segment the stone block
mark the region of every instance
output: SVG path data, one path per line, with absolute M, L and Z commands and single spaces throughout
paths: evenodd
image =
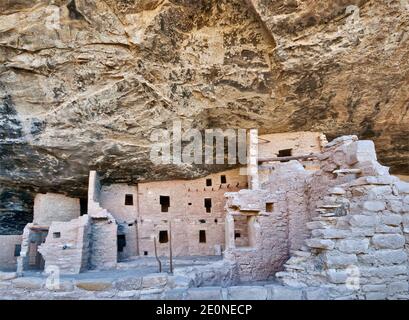
M 346 160 L 349 165 L 352 165 L 357 163 L 360 162 L 368 161 L 377 160 L 375 148 L 373 141 L 369 140 L 359 140 L 361 141 L 356 141 L 348 145 L 347 149 L 347 153 Z
M 381 216 L 381 223 L 392 226 L 399 226 L 402 222 L 402 215 L 396 214 L 391 214 L 389 215 L 385 215 Z
M 409 194 L 409 183 L 403 181 L 399 181 L 395 183 L 395 185 L 400 195 L 401 194 Z
M 325 253 L 325 261 L 328 267 L 331 268 L 342 268 L 347 267 L 351 265 L 355 265 L 357 262 L 357 258 L 355 254 L 348 254 L 342 253 L 338 251 L 333 251 Z
M 365 210 L 377 212 L 375 211 L 381 211 L 386 209 L 386 206 L 384 202 L 380 201 L 372 200 L 374 201 L 368 201 L 364 202 L 363 206 Z
M 140 294 L 139 299 L 142 300 L 160 300 L 162 297 L 163 289 L 159 288 L 155 288 L 157 289 L 144 289 L 140 291 Z
M 375 234 L 372 238 L 372 242 L 376 249 L 396 249 L 401 248 L 404 246 L 405 242 L 405 237 L 401 235 L 397 234 Z
M 390 200 L 389 202 L 389 206 L 390 210 L 396 213 L 401 213 L 403 209 L 403 206 L 401 201 L 395 200 Z
M 120 290 L 121 291 L 138 290 L 142 288 L 142 278 L 138 277 L 125 277 L 127 278 L 122 278 L 116 281 L 115 284 L 116 289 Z
M 310 230 L 326 228 L 328 225 L 328 224 L 322 221 L 311 221 L 313 222 L 308 222 L 307 224 L 307 228 Z
M 326 249 L 330 250 L 334 248 L 335 244 L 334 241 L 327 239 L 319 239 L 314 238 L 310 239 L 307 239 L 306 241 L 306 245 L 312 248 Z
M 358 227 L 371 227 L 375 226 L 378 222 L 378 218 L 374 215 L 354 215 L 350 218 L 349 222 L 351 226 Z
M 60 292 L 69 292 L 73 291 L 75 287 L 73 281 L 61 280 L 59 284 L 55 285 L 51 284 L 52 285 L 45 284 L 45 288 L 49 290 L 49 291 Z
M 269 291 L 268 300 L 303 300 L 303 293 L 301 288 L 293 288 L 284 286 L 276 285 L 268 285 L 264 287 Z
M 402 275 L 407 275 L 407 267 L 404 265 L 398 265 L 394 266 L 390 266 L 368 267 L 360 267 L 359 269 L 362 276 L 367 277 L 377 277 L 383 280 L 382 281 L 386 280 L 385 279 Z
M 93 280 L 87 279 L 83 279 L 85 280 L 78 280 L 75 282 L 75 286 L 80 289 L 82 289 L 88 291 L 104 291 L 110 289 L 112 286 L 112 281 L 108 279 L 91 279 Z
M 338 284 L 345 284 L 349 276 L 346 270 L 342 270 L 331 269 L 327 270 L 327 275 L 328 279 L 331 283 Z
M 387 287 L 386 284 L 381 284 L 375 285 L 371 284 L 373 285 L 364 285 L 362 286 L 362 290 L 365 292 L 386 292 Z
M 166 286 L 167 282 L 167 275 L 162 273 L 159 273 L 155 274 L 151 274 L 143 277 L 142 282 L 142 288 L 162 288 Z
M 0 272 L 0 281 L 4 281 L 11 280 L 17 278 L 17 273 L 15 272 Z
M 304 290 L 305 294 L 306 300 L 327 300 L 329 299 L 329 295 L 328 291 L 322 288 L 308 288 Z
M 400 227 L 393 226 L 387 225 L 377 225 L 375 229 L 376 233 L 380 233 L 397 234 L 402 234 L 402 231 Z
M 13 280 L 12 281 L 13 286 L 17 288 L 26 289 L 30 290 L 41 289 L 45 284 L 45 280 L 41 278 L 31 277 L 20 277 L 22 278 L 17 278 Z
M 355 254 L 362 253 L 366 253 L 368 250 L 369 244 L 369 240 L 367 239 L 361 239 L 357 240 L 353 239 L 349 240 L 345 239 L 346 240 L 339 240 L 337 243 L 337 247 L 341 252 L 348 253 L 357 253 Z
M 384 249 L 386 250 L 378 250 L 375 252 L 373 254 L 376 260 L 380 263 L 385 265 L 406 263 L 405 262 L 407 261 L 408 257 L 406 251 L 402 250 L 388 250 Z
M 184 276 L 180 275 L 176 275 L 172 276 L 169 276 L 168 279 L 167 286 L 171 288 L 188 288 L 192 286 L 193 282 L 193 280 L 189 277 Z
M 369 292 L 365 294 L 366 300 L 385 300 L 387 297 L 387 293 L 385 292 Z
M 219 287 L 201 287 L 199 288 L 192 288 L 188 289 L 186 295 L 185 299 L 190 300 L 221 300 L 221 288 Z
M 350 237 L 350 232 L 347 230 L 336 229 L 332 228 L 327 228 L 329 229 L 321 229 L 313 230 L 312 232 L 312 236 L 315 237 L 326 239 L 338 239 L 347 238 L 349 235 Z
M 120 291 L 117 293 L 117 297 L 120 298 L 130 298 L 139 297 L 140 293 L 140 291 L 136 290 L 130 290 L 126 291 Z
M 334 187 L 329 190 L 329 193 L 333 195 L 345 195 L 346 193 L 346 191 L 342 188 L 338 187 Z
M 266 300 L 267 298 L 267 290 L 265 287 L 259 286 L 234 286 L 229 288 L 228 287 L 228 292 L 229 300 Z
M 408 282 L 406 281 L 396 281 L 388 284 L 388 294 L 391 295 L 398 293 L 405 293 L 407 294 L 409 290 Z
M 180 288 L 176 288 L 174 289 L 166 290 L 163 295 L 163 299 L 166 300 L 183 300 L 185 297 L 187 293 L 187 290 L 185 289 Z

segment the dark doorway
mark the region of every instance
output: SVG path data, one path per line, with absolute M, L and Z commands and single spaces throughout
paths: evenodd
M 80 215 L 82 216 L 87 214 L 88 210 L 88 199 L 86 198 L 81 198 L 80 201 Z
M 44 243 L 48 234 L 48 230 L 44 229 L 31 229 L 29 238 L 28 259 L 28 270 L 43 270 L 45 265 L 45 261 L 44 259 L 38 250 L 38 247 L 43 243 Z
M 205 198 L 204 201 L 204 205 L 206 209 L 207 214 L 208 213 L 211 213 L 212 203 L 212 199 L 210 198 Z
M 167 212 L 169 211 L 170 203 L 170 197 L 168 196 L 160 196 L 160 202 L 161 208 L 161 212 Z
M 126 247 L 126 236 L 124 235 L 117 235 L 117 244 L 118 252 L 123 252 L 124 247 Z
M 200 230 L 199 233 L 199 242 L 202 243 L 206 243 L 206 231 L 204 230 Z

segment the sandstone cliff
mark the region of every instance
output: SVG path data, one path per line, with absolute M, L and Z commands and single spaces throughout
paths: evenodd
M 202 174 L 209 168 L 191 167 L 155 167 L 149 160 L 149 137 L 152 129 L 165 127 L 168 121 L 182 118 L 184 127 L 260 128 L 261 132 L 268 133 L 304 130 L 322 131 L 331 138 L 343 134 L 353 134 L 374 140 L 382 163 L 391 167 L 394 173 L 409 174 L 409 92 L 409 2 L 405 0 L 146 0 L 0 0 L 0 186 L 17 195 L 21 189 L 62 191 L 74 195 L 84 195 L 89 168 L 105 171 L 105 179 L 120 182 L 133 182 L 143 179 L 187 178 Z M 7 211 L 7 201 L 0 201 L 0 210 Z

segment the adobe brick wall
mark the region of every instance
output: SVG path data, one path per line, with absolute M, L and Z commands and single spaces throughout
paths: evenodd
M 15 257 L 15 251 L 16 245 L 21 245 L 22 239 L 22 235 L 0 235 L 0 243 L 1 247 L 0 254 L 0 270 L 16 270 L 17 262 L 17 257 Z
M 139 249 L 141 255 L 147 252 L 150 256 L 154 255 L 154 250 L 152 236 L 156 236 L 159 241 L 159 231 L 169 231 L 169 220 L 172 225 L 172 242 L 173 254 L 177 256 L 200 255 L 214 255 L 221 251 L 215 247 L 224 247 L 224 208 L 225 202 L 224 193 L 228 191 L 236 191 L 247 187 L 247 177 L 239 174 L 239 169 L 235 169 L 193 180 L 183 180 L 143 183 L 138 185 L 138 191 L 139 217 L 138 221 Z M 170 206 L 168 212 L 161 212 L 160 196 L 170 196 Z M 161 243 L 157 241 L 158 254 L 166 256 L 169 254 L 169 243 Z M 211 212 L 207 212 L 204 204 L 205 198 L 210 198 L 212 202 Z M 200 230 L 206 231 L 206 243 L 199 243 L 199 236 Z M 212 186 L 206 186 L 206 179 L 212 179 Z M 221 184 L 221 175 L 226 177 L 226 183 Z
M 70 198 L 61 194 L 48 193 L 46 194 L 37 194 L 34 201 L 34 216 L 33 223 L 44 226 L 49 226 L 54 221 L 61 221 L 59 222 L 68 221 L 80 217 L 80 203 L 79 199 L 74 198 Z

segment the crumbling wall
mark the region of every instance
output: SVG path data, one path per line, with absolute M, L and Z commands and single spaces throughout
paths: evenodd
M 76 274 L 87 269 L 88 267 L 88 260 L 90 241 L 89 237 L 90 237 L 91 228 L 88 215 L 85 215 L 68 222 L 59 222 L 55 221 L 51 225 L 45 242 L 39 247 L 39 251 L 45 259 L 45 267 L 46 271 L 50 267 L 57 267 L 61 273 L 68 274 Z
M 285 265 L 285 271 L 277 275 L 285 285 L 301 287 L 306 286 L 320 286 L 330 290 L 330 298 L 351 299 L 409 299 L 408 274 L 409 221 L 409 184 L 388 175 L 362 177 L 348 183 L 339 186 L 330 190 L 325 202 L 320 207 L 320 215 L 307 225 L 311 230 L 311 236 L 306 242 L 306 247 L 296 253 Z
M 91 217 L 91 235 L 90 239 L 89 264 L 90 269 L 102 270 L 106 270 L 115 268 L 117 264 L 117 226 L 113 217 L 108 213 L 106 211 L 104 217 L 101 213 L 99 217 Z
M 311 235 L 307 227 L 307 223 L 315 218 L 320 212 L 320 208 L 326 200 L 325 196 L 329 188 L 353 181 L 362 176 L 389 176 L 388 168 L 381 166 L 377 161 L 373 141 L 358 141 L 357 136 L 345 136 L 336 139 L 326 145 L 318 156 L 320 163 L 320 170 L 312 171 L 304 169 L 299 161 L 262 163 L 262 177 L 260 190 L 249 190 L 226 194 L 228 198 L 226 209 L 230 215 L 242 215 L 252 209 L 255 213 L 255 221 L 257 225 L 258 235 L 256 235 L 253 248 L 238 248 L 234 247 L 233 231 L 226 232 L 230 237 L 226 242 L 232 244 L 226 251 L 225 258 L 238 263 L 238 269 L 242 280 L 257 279 L 265 279 L 283 268 L 283 263 L 293 254 L 303 247 L 304 241 Z M 269 211 L 266 207 L 267 203 L 271 203 Z
M 241 281 L 260 280 L 265 280 L 281 269 L 285 261 L 289 258 L 290 250 L 298 246 L 305 236 L 305 216 L 307 201 L 305 197 L 306 179 L 312 173 L 304 169 L 302 165 L 295 161 L 286 163 L 277 163 L 272 168 L 269 180 L 261 184 L 260 190 L 242 190 L 236 193 L 226 193 L 227 201 L 226 208 L 228 213 L 230 225 L 226 225 L 226 232 L 230 238 L 224 256 L 227 261 L 237 261 Z M 254 225 L 248 227 L 254 232 L 247 247 L 238 247 L 240 240 L 234 239 L 237 231 L 236 220 L 243 216 L 253 217 L 253 221 L 248 221 Z
M 45 226 L 50 226 L 53 221 L 69 221 L 78 218 L 80 215 L 80 203 L 79 199 L 74 198 L 70 198 L 64 195 L 60 194 L 50 193 L 45 194 L 37 194 L 34 201 L 34 216 L 33 223 L 38 225 Z
M 0 270 L 15 270 L 17 265 L 17 255 L 19 255 L 21 250 L 20 248 L 22 239 L 22 235 L 0 235 L 0 242 L 1 246 L 0 255 Z

